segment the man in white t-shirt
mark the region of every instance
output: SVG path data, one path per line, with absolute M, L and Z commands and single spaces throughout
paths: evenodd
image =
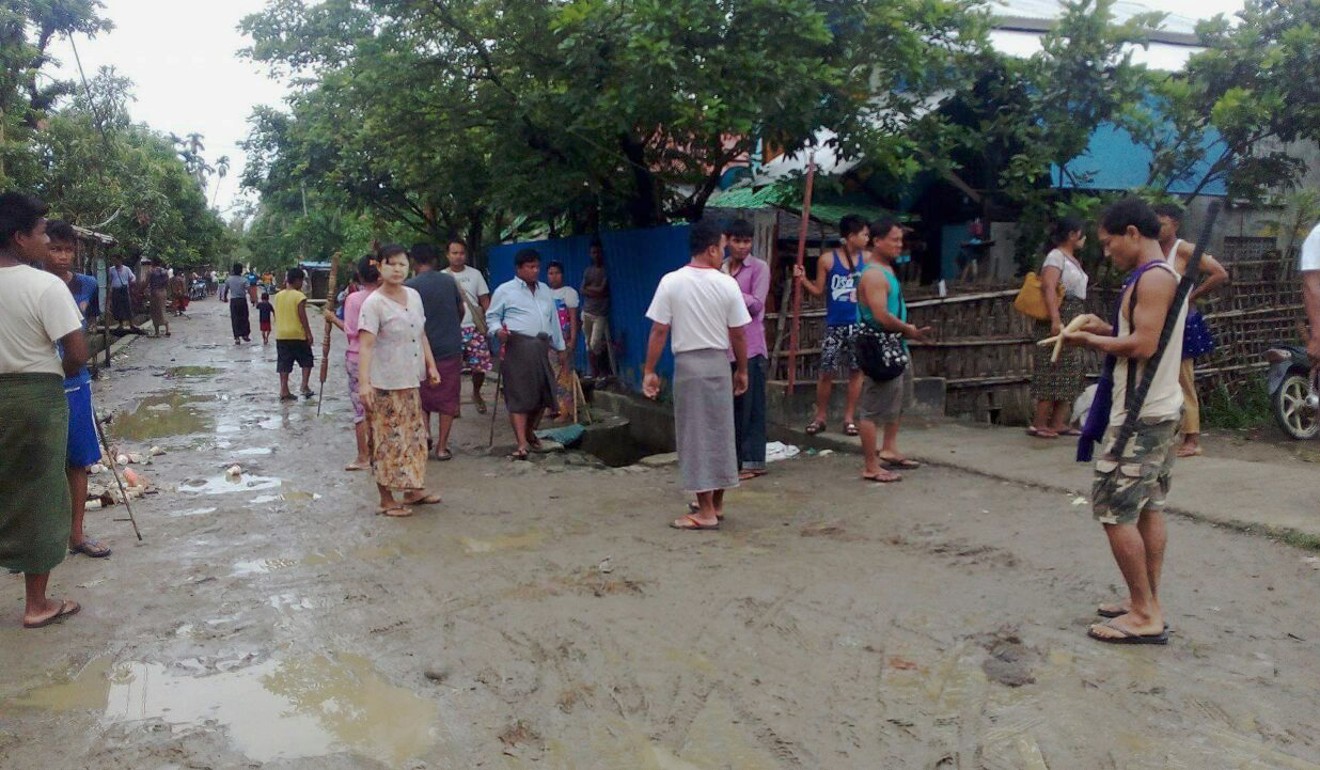
M 1304 303 L 1309 322 L 1310 332 L 1307 350 L 1313 366 L 1320 366 L 1320 224 L 1317 224 L 1303 242 L 1300 258 L 1300 270 L 1302 274 Z
M 478 412 L 484 414 L 488 410 L 480 391 L 486 374 L 493 369 L 490 350 L 486 335 L 479 324 L 484 324 L 484 315 L 490 304 L 491 292 L 483 275 L 478 269 L 467 266 L 467 248 L 465 242 L 453 237 L 446 246 L 446 256 L 449 266 L 441 272 L 453 276 L 458 284 L 464 303 L 464 314 L 460 324 L 463 341 L 464 373 L 471 373 L 473 388 L 473 400 Z
M 82 325 L 82 316 L 68 287 L 57 277 L 33 266 L 46 262 L 50 237 L 46 234 L 46 205 L 33 197 L 13 192 L 0 194 L 0 480 L 0 567 L 25 573 L 26 602 L 23 618 L 24 628 L 41 628 L 79 611 L 80 605 L 72 600 L 52 601 L 46 595 L 51 570 L 66 557 L 71 531 L 71 494 L 66 474 L 69 407 L 64 391 L 64 378 L 78 373 L 89 356 Z
M 670 523 L 672 527 L 684 530 L 716 530 L 723 518 L 724 489 L 739 486 L 733 396 L 740 396 L 749 388 L 745 327 L 752 322 L 737 281 L 721 271 L 726 241 L 722 228 L 715 221 L 703 220 L 692 225 L 689 237 L 691 260 L 688 265 L 662 277 L 646 316 L 653 321 L 644 369 L 643 393 L 649 398 L 658 398 L 661 383 L 655 369 L 671 331 L 674 360 L 673 393 L 677 451 L 684 490 L 697 497 L 697 510 Z M 732 350 L 736 367 L 731 371 L 727 355 Z

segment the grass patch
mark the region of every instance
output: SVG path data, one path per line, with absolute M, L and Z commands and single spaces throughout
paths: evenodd
M 1272 407 L 1266 383 L 1263 378 L 1253 378 L 1233 393 L 1222 383 L 1201 402 L 1201 419 L 1205 426 L 1223 430 L 1242 430 L 1266 426 L 1273 420 Z

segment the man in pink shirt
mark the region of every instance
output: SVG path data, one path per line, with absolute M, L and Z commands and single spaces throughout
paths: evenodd
M 748 387 L 745 393 L 734 397 L 736 445 L 740 480 L 750 480 L 766 473 L 766 373 L 768 353 L 764 324 L 765 304 L 769 290 L 770 272 L 767 263 L 751 254 L 754 234 L 753 226 L 747 220 L 737 219 L 728 224 L 724 232 L 728 240 L 728 255 L 722 271 L 733 277 L 739 286 L 746 307 L 752 321 L 745 329 Z

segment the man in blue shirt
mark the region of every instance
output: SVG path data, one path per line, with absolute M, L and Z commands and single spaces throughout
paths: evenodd
M 102 459 L 92 409 L 91 378 L 89 370 L 85 364 L 78 372 L 66 378 L 64 387 L 69 406 L 69 421 L 67 459 L 67 475 L 72 501 L 72 525 L 69 543 L 69 551 L 97 558 L 110 556 L 109 548 L 86 536 L 83 528 L 88 489 L 88 468 Z M 47 233 L 50 239 L 46 269 L 60 279 L 68 286 L 83 317 L 83 330 L 85 334 L 99 315 L 98 284 L 93 276 L 73 272 L 78 242 L 72 226 L 62 220 L 48 222 Z
M 546 284 L 539 281 L 540 254 L 532 249 L 524 249 L 515 256 L 515 278 L 498 287 L 492 296 L 486 315 L 488 330 L 496 332 L 501 344 L 501 376 L 506 404 L 517 443 L 512 459 L 526 460 L 529 449 L 540 449 L 540 440 L 534 435 L 544 413 L 549 410 L 554 416 L 557 412 L 554 388 L 555 377 L 550 365 L 549 352 L 551 348 L 558 352 L 561 366 L 568 366 L 568 356 L 552 292 Z

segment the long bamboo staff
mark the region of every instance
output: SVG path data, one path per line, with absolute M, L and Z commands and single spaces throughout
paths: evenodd
M 502 377 L 504 366 L 506 348 L 507 350 L 507 339 L 500 344 L 499 363 L 499 368 L 497 372 L 497 388 L 495 397 L 491 404 L 491 419 L 489 433 L 488 448 L 493 447 L 494 443 L 496 417 L 501 396 L 502 388 Z
M 795 264 L 797 269 L 801 269 L 804 264 L 815 173 L 814 150 L 809 154 L 806 184 L 800 224 L 798 247 Z M 794 277 L 793 283 L 792 314 L 788 369 L 788 391 L 790 395 L 795 391 L 796 369 L 800 322 L 801 294 L 801 285 Z
M 332 322 L 327 320 L 325 324 L 324 338 L 323 340 L 318 395 L 317 416 L 320 416 L 323 397 L 327 378 L 333 326 Z M 327 308 L 332 314 L 336 311 L 337 281 L 341 253 L 337 252 L 332 256 L 330 273 L 328 281 Z
M 127 520 L 131 523 L 138 541 L 142 541 L 143 537 L 140 531 L 133 512 L 128 492 L 119 473 L 115 456 L 109 443 L 94 405 L 92 409 L 93 421 L 104 452 L 104 463 L 111 471 L 115 479 L 128 514 Z

